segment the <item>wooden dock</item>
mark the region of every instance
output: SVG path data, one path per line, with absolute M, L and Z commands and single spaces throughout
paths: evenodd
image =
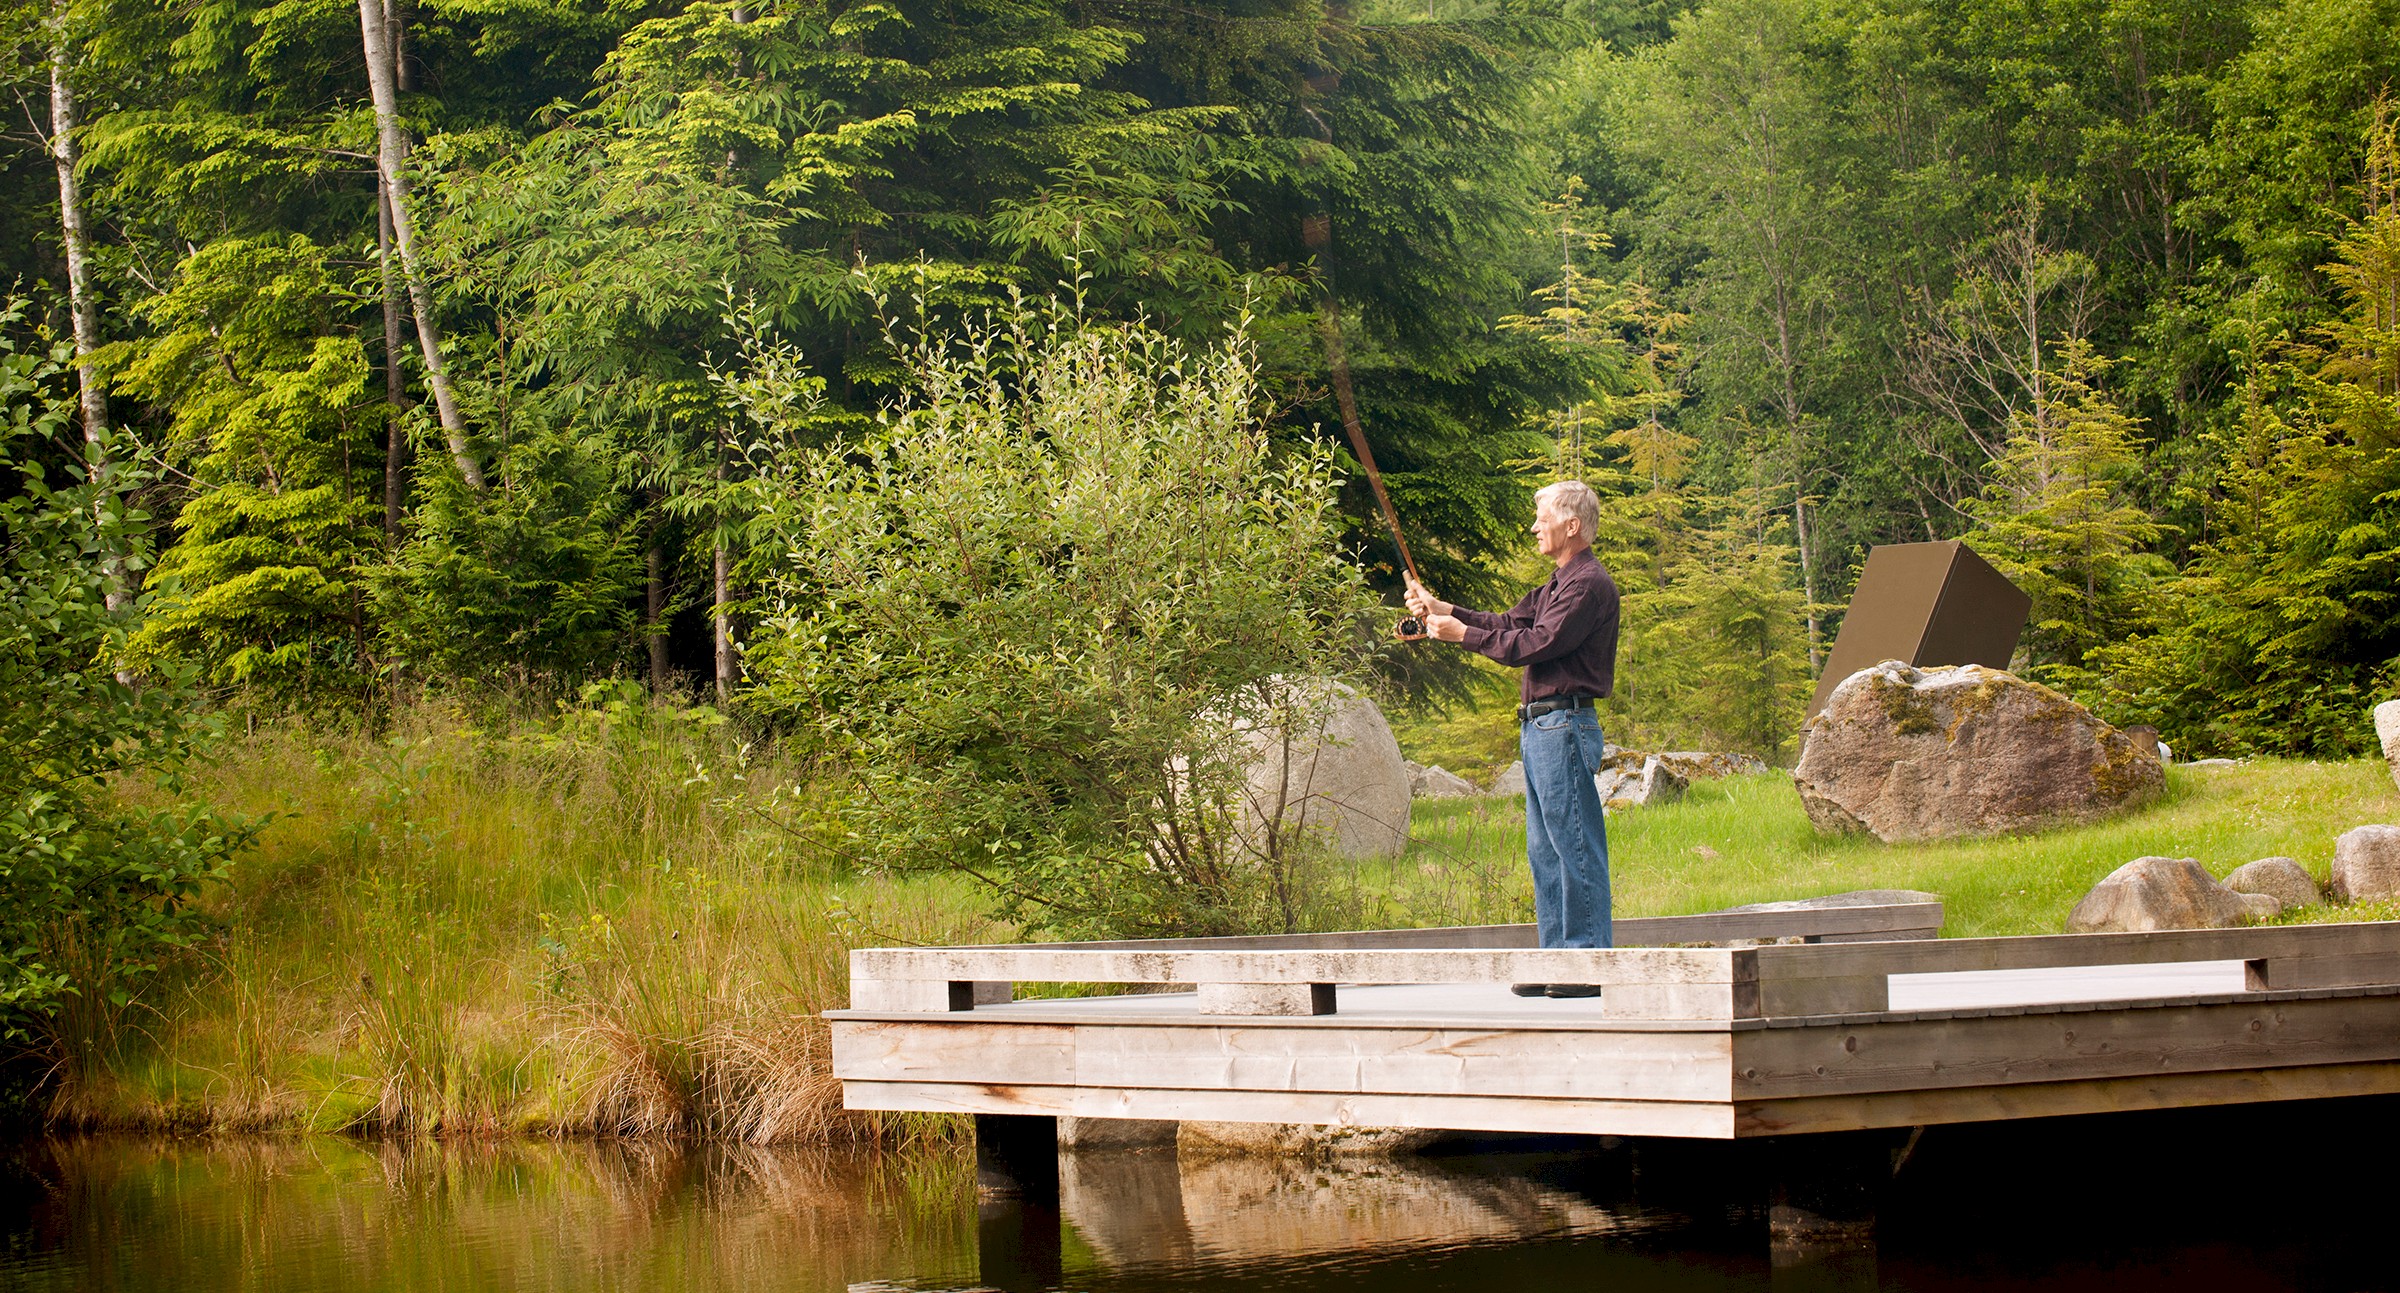
M 850 1108 L 1050 1117 L 1247 1121 L 1727 1139 L 2213 1104 L 2400 1092 L 2400 923 L 1977 939 L 1938 939 L 1939 903 L 1906 903 L 1618 921 L 1614 950 L 1538 949 L 1527 925 L 1255 938 L 862 950 L 852 953 L 852 1008 L 831 1012 L 835 1070 Z M 1510 982 L 1602 983 L 1599 1000 L 1522 999 L 1509 994 Z M 1031 985 L 1143 985 L 1132 995 L 1028 996 Z

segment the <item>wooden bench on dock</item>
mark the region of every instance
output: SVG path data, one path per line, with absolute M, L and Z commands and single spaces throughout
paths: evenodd
M 2400 923 L 1941 940 L 1939 903 L 1901 903 L 1620 920 L 1613 950 L 1541 949 L 1528 925 L 1245 938 L 858 950 L 852 954 L 852 1007 L 831 1013 L 835 1070 L 850 1108 L 1014 1115 L 1336 1124 L 1711 1138 L 1733 1138 L 2400 1091 Z M 1034 983 L 1143 985 L 1155 990 L 1123 995 L 1017 998 L 1015 986 Z M 1600 999 L 1516 998 L 1509 983 L 1602 983 Z

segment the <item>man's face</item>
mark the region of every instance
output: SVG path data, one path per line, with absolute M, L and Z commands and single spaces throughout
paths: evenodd
M 1572 515 L 1558 510 L 1550 500 L 1543 500 L 1537 506 L 1536 517 L 1531 528 L 1537 542 L 1537 548 L 1544 557 L 1553 559 L 1573 550 L 1580 536 L 1580 525 Z

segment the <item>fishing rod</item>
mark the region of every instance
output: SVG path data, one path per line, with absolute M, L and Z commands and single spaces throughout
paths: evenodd
M 1318 211 L 1302 218 L 1303 239 L 1318 267 L 1319 323 L 1343 425 L 1355 455 L 1364 469 L 1380 513 L 1407 578 L 1422 584 L 1372 451 L 1366 439 L 1351 378 L 1333 284 L 1330 211 Z M 1425 637 L 1424 624 L 1413 614 L 1403 617 L 1395 627 L 1395 636 L 1405 641 Z M 1300 109 L 1328 149 L 1332 143 L 1331 125 L 1305 102 Z M 1311 90 L 1324 94 L 1338 83 L 1338 73 L 1330 72 L 1308 84 Z

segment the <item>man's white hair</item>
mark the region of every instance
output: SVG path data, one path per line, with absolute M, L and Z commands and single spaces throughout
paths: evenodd
M 1539 490 L 1535 496 L 1537 507 L 1547 503 L 1557 514 L 1572 517 L 1580 523 L 1580 538 L 1587 544 L 1595 539 L 1599 513 L 1599 500 L 1594 490 L 1582 481 L 1563 481 L 1551 484 Z

